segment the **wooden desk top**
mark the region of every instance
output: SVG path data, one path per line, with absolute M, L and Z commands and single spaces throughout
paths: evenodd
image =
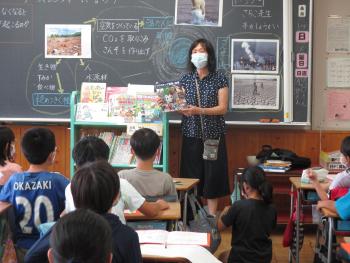
M 334 212 L 329 210 L 330 209 L 325 208 L 321 208 L 321 211 L 324 216 L 329 217 L 335 218 L 339 218 L 339 215 L 338 214 Z
M 0 214 L 3 214 L 13 205 L 10 203 L 0 201 Z
M 191 189 L 198 184 L 200 180 L 195 178 L 174 178 L 173 181 L 175 184 L 176 190 L 179 191 L 187 191 Z
M 160 212 L 157 216 L 153 217 L 148 217 L 138 211 L 134 213 L 124 213 L 125 219 L 128 220 L 177 220 L 181 218 L 181 207 L 179 202 L 169 202 L 169 208 Z
M 301 183 L 301 177 L 290 177 L 289 180 L 293 185 L 296 189 L 309 190 L 313 190 L 316 188 L 310 183 Z M 322 188 L 326 189 L 329 184 L 329 182 L 327 181 L 321 183 Z

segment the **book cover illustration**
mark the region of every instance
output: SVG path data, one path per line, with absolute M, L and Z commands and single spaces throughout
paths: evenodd
M 85 103 L 103 103 L 105 102 L 106 88 L 106 83 L 82 82 L 81 89 L 80 102 Z
M 157 93 L 158 97 L 158 104 L 162 110 L 162 111 L 167 112 L 177 111 L 180 110 L 188 108 L 185 97 L 185 90 L 184 88 L 179 86 L 178 82 L 169 82 L 171 83 L 159 84 L 155 85 L 155 92 Z
M 116 138 L 115 144 L 113 147 L 113 153 L 109 162 L 113 165 L 130 164 L 132 156 L 130 142 L 130 137 L 126 135 L 122 135 Z
M 79 103 L 77 104 L 76 115 L 76 121 L 86 121 L 99 122 L 103 122 L 108 121 L 108 105 L 105 103 Z
M 131 95 L 123 94 L 114 94 L 109 97 L 109 109 L 108 116 L 118 123 L 128 123 L 135 122 L 136 116 L 136 97 Z
M 110 100 L 114 97 L 112 96 L 124 95 L 122 94 L 127 94 L 128 90 L 128 87 L 116 86 L 112 87 L 108 87 L 106 88 L 105 97 L 105 101 L 106 103 L 110 103 Z
M 149 94 L 144 93 L 146 94 L 138 93 L 140 94 L 136 94 L 136 105 L 135 110 L 136 116 L 136 122 L 145 123 L 159 123 L 162 121 L 161 116 L 161 109 L 158 104 L 158 97 L 155 93 Z

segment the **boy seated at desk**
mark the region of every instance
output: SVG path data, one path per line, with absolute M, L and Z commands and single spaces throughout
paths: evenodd
M 163 200 L 159 200 L 156 202 L 148 202 L 139 193 L 126 179 L 120 179 L 120 189 L 121 197 L 119 201 L 112 209 L 112 213 L 117 215 L 121 221 L 121 222 L 125 224 L 124 210 L 128 208 L 131 212 L 138 210 L 146 216 L 153 217 L 159 214 L 163 210 L 167 209 L 170 206 Z M 73 153 L 73 159 L 78 168 L 86 163 L 98 160 L 103 160 L 108 161 L 110 150 L 107 144 L 100 138 L 93 136 L 88 136 L 83 138 L 74 146 Z M 71 191 L 71 187 L 69 184 L 65 190 L 66 202 L 66 212 L 72 212 L 75 208 Z
M 344 191 L 340 192 L 344 189 L 346 194 L 348 188 L 350 188 L 350 136 L 348 136 L 343 139 L 340 149 L 341 154 L 340 161 L 346 168 L 345 170 L 337 174 L 329 186 L 328 190 L 329 192 L 334 191 L 329 196 L 318 180 L 317 174 L 311 169 L 308 169 L 307 172 L 311 183 L 313 184 L 318 195 L 321 200 L 336 199 L 340 196 L 344 195 Z M 335 194 L 338 189 L 339 194 Z
M 69 182 L 64 176 L 58 173 L 49 172 L 50 167 L 54 162 L 56 154 L 56 148 L 55 135 L 51 130 L 44 128 L 33 128 L 26 131 L 21 142 L 21 147 L 25 157 L 30 164 L 28 170 L 24 172 L 12 175 L 2 189 L 0 195 L 0 201 L 8 202 L 12 204 L 15 218 L 14 223 L 14 237 L 16 248 L 17 261 L 22 262 L 26 252 L 39 238 L 38 226 L 42 223 L 56 221 L 64 209 L 64 200 L 65 202 L 64 190 Z
M 136 168 L 133 169 L 123 170 L 118 173 L 120 177 L 129 181 L 142 196 L 146 197 L 173 197 L 173 201 L 177 201 L 177 194 L 173 178 L 168 174 L 153 168 L 153 163 L 160 145 L 160 138 L 153 130 L 146 128 L 141 128 L 143 129 L 136 130 L 131 137 L 130 141 L 132 152 L 136 157 Z

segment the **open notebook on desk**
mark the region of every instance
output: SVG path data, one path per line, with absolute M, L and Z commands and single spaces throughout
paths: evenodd
M 208 247 L 210 246 L 210 233 L 202 233 L 182 231 L 174 231 L 170 232 L 165 230 L 136 230 L 138 235 L 140 244 L 163 244 L 164 247 L 167 247 L 169 245 L 198 245 Z
M 193 263 L 222 263 L 206 249 L 200 246 L 196 245 L 169 245 L 165 249 L 164 245 L 154 244 L 141 244 L 141 250 L 142 256 L 145 260 L 145 258 L 155 259 L 166 258 L 184 258 L 188 260 Z

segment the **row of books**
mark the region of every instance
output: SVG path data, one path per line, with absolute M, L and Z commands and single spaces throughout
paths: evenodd
M 274 160 L 267 160 L 263 163 L 258 165 L 260 167 L 266 172 L 284 173 L 289 170 L 290 170 L 291 166 L 291 162 L 290 161 Z
M 185 96 L 185 92 L 183 88 L 179 87 L 177 82 L 172 82 L 154 85 L 130 85 L 127 87 L 106 87 L 106 83 L 93 83 L 83 82 L 81 88 L 80 102 L 77 104 L 76 115 L 76 121 L 92 121 L 105 122 L 112 121 L 118 123 L 127 123 L 138 122 L 147 123 L 149 122 L 154 123 L 161 122 L 161 113 L 165 112 L 181 110 L 187 107 Z
M 110 151 L 109 161 L 111 165 L 131 165 L 136 164 L 136 157 L 131 151 L 130 140 L 130 136 L 123 132 L 119 137 L 112 132 L 102 132 L 97 136 L 104 140 L 109 147 Z M 161 163 L 162 141 L 155 157 L 154 164 L 156 165 Z

